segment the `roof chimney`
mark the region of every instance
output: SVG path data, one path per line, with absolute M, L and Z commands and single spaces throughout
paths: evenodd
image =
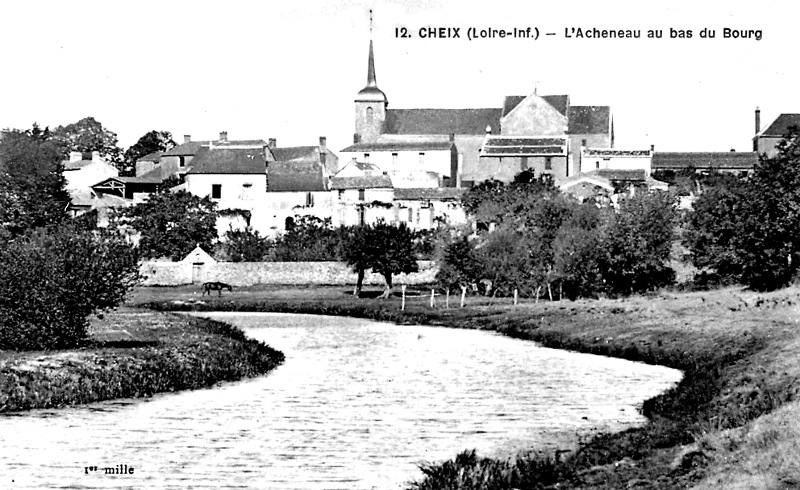
M 758 134 L 760 131 L 760 108 L 756 106 L 755 113 L 755 134 Z
M 272 149 L 272 148 L 276 148 L 276 138 L 269 138 L 268 143 L 268 147 Z
M 224 131 L 220 132 L 219 140 L 222 141 L 227 141 L 228 137 L 228 135 L 227 131 Z
M 326 137 L 324 136 L 320 136 L 319 141 L 320 150 L 323 151 L 326 149 Z
M 191 142 L 191 135 L 187 134 L 185 134 L 184 137 L 184 143 L 187 143 Z
M 654 153 L 655 149 L 654 151 L 654 144 L 651 144 L 650 148 L 650 152 L 653 153 Z

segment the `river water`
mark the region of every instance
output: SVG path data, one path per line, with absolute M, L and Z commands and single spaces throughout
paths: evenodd
M 243 327 L 248 334 L 286 353 L 286 362 L 266 376 L 207 389 L 155 396 L 151 399 L 111 401 L 73 408 L 35 411 L 0 417 L 0 488 L 114 488 L 397 489 L 422 476 L 417 464 L 451 458 L 463 449 L 477 449 L 479 455 L 506 457 L 520 450 L 564 448 L 576 443 L 579 435 L 598 430 L 621 430 L 644 422 L 636 406 L 680 381 L 679 371 L 620 360 L 542 348 L 536 344 L 481 331 L 384 324 L 358 319 L 272 314 L 213 313 L 205 315 Z

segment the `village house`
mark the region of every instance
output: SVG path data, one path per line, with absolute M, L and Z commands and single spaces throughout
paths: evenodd
M 374 164 L 352 160 L 330 179 L 331 192 L 335 194 L 336 200 L 333 217 L 333 226 L 348 226 L 374 224 L 379 221 L 390 222 L 395 222 L 394 204 L 394 188 L 390 177 Z
M 790 113 L 782 113 L 767 127 L 761 130 L 760 125 L 760 109 L 756 107 L 755 116 L 755 135 L 753 139 L 753 151 L 760 155 L 765 155 L 771 158 L 777 154 L 777 145 L 789 132 L 791 127 L 796 127 L 800 128 L 800 114 Z

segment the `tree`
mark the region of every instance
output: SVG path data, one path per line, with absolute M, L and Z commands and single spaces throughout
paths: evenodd
M 625 199 L 621 203 L 619 211 L 612 215 L 603 236 L 603 255 L 599 261 L 605 287 L 613 295 L 624 295 L 651 290 L 668 284 L 674 280 L 674 272 L 669 266 L 676 216 L 673 198 L 665 193 L 639 193 L 635 196 Z
M 32 228 L 60 223 L 68 217 L 67 208 L 71 198 L 64 188 L 66 183 L 61 162 L 61 147 L 52 137 L 48 129 L 41 130 L 35 123 L 32 129 L 26 131 L 14 130 L 3 132 L 0 142 L 0 230 L 6 235 L 17 236 Z
M 67 223 L 31 231 L 0 248 L 0 349 L 38 349 L 72 347 L 79 345 L 87 336 L 87 318 L 91 313 L 118 306 L 138 279 L 138 254 L 136 249 L 119 235 L 106 231 L 84 231 Z
M 160 151 L 167 151 L 177 146 L 169 131 L 160 131 L 152 130 L 144 135 L 133 145 L 126 150 L 123 156 L 123 167 L 120 174 L 129 175 L 135 174 L 135 168 L 137 160 L 152 153 Z
M 115 220 L 118 226 L 128 225 L 141 234 L 139 245 L 143 258 L 169 258 L 173 260 L 181 260 L 198 245 L 209 251 L 213 250 L 217 238 L 216 223 L 217 217 L 216 204 L 208 196 L 201 198 L 184 191 L 173 193 L 154 194 L 145 202 L 123 210 Z
M 474 243 L 465 236 L 460 236 L 453 241 L 445 245 L 442 260 L 439 261 L 439 268 L 436 277 L 437 282 L 446 288 L 465 288 L 472 284 L 477 283 L 482 278 L 483 270 L 483 264 Z
M 386 287 L 382 297 L 387 298 L 391 295 L 393 287 L 393 275 L 400 273 L 410 273 L 418 271 L 418 265 L 414 254 L 413 233 L 403 222 L 396 226 L 381 221 L 374 225 L 368 225 L 353 227 L 345 232 L 342 250 L 342 257 L 353 269 L 358 275 L 355 294 L 357 298 L 361 291 L 365 271 L 369 269 L 383 276 L 386 282 Z
M 341 231 L 332 227 L 330 218 L 321 219 L 313 216 L 296 216 L 290 219 L 284 233 L 275 240 L 275 244 L 272 254 L 272 260 L 279 261 L 333 261 L 338 260 L 338 251 L 341 239 Z
M 91 117 L 86 117 L 76 122 L 65 126 L 59 126 L 53 130 L 53 137 L 60 142 L 65 157 L 72 151 L 83 152 L 91 152 L 98 151 L 100 156 L 119 167 L 122 167 L 121 149 L 117 145 L 118 141 L 116 133 L 104 128 L 101 123 Z
M 232 228 L 226 232 L 224 241 L 222 245 L 224 251 L 230 261 L 235 262 L 255 262 L 264 260 L 271 247 L 270 240 L 264 237 L 260 236 L 259 232 L 247 227 L 248 228 L 235 230 Z

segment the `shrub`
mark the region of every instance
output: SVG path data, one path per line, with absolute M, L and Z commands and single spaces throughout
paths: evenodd
M 0 246 L 0 349 L 26 350 L 69 347 L 78 345 L 87 335 L 87 318 L 92 312 L 117 306 L 138 278 L 138 255 L 136 250 L 122 238 L 108 232 L 84 231 L 68 226 L 59 228 L 40 229 Z

